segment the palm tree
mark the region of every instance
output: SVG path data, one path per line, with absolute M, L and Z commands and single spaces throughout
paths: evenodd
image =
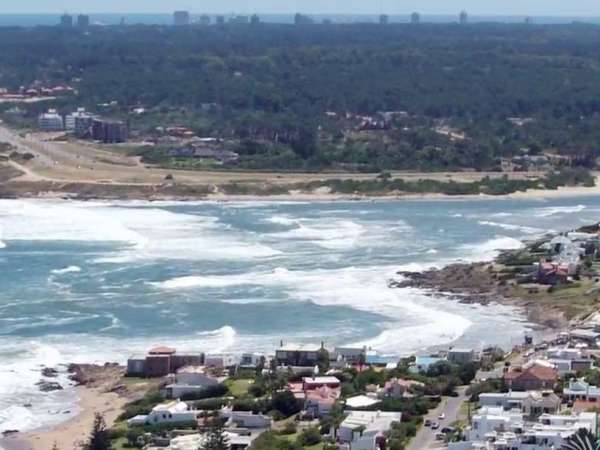
M 595 450 L 599 447 L 599 443 L 594 435 L 587 429 L 581 428 L 574 434 L 568 438 L 566 440 L 562 447 L 562 450 Z

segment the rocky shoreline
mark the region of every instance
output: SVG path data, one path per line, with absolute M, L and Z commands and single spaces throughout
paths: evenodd
M 453 264 L 440 269 L 432 269 L 422 272 L 413 272 L 401 271 L 397 273 L 400 278 L 391 280 L 388 284 L 390 288 L 417 288 L 425 290 L 428 295 L 439 296 L 462 303 L 487 305 L 496 303 L 518 307 L 523 309 L 528 321 L 541 327 L 553 329 L 563 329 L 568 326 L 569 320 L 562 309 L 557 306 L 549 306 L 522 295 L 521 290 L 509 279 L 499 271 L 495 261 L 485 263 Z

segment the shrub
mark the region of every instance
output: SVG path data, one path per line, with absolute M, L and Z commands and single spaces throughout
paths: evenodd
M 321 442 L 322 438 L 321 434 L 317 428 L 312 427 L 306 429 L 302 431 L 298 437 L 298 444 L 299 444 L 305 447 L 315 445 Z
M 289 435 L 293 434 L 297 432 L 297 428 L 296 424 L 292 421 L 286 423 L 284 427 L 282 428 L 280 433 L 283 435 Z

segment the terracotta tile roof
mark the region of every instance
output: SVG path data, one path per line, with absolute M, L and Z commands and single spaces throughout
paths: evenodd
M 514 370 L 509 372 L 505 375 L 505 379 L 509 380 L 524 379 L 529 379 L 533 378 L 544 381 L 555 381 L 558 375 L 556 370 L 550 367 L 539 365 L 534 365 L 529 368 L 525 369 L 522 371 L 516 371 Z

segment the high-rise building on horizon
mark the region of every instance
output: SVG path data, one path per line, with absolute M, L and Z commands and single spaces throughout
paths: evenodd
M 461 12 L 459 18 L 459 23 L 464 25 L 468 23 L 468 15 L 466 11 L 464 10 L 462 11 Z
M 60 19 L 60 25 L 64 27 L 72 27 L 73 25 L 73 17 L 69 14 L 66 13 L 62 15 Z
M 211 24 L 211 18 L 210 16 L 206 14 L 202 14 L 199 19 L 199 24 L 205 26 L 207 26 Z
M 383 25 L 387 25 L 389 22 L 389 16 L 386 14 L 381 14 L 379 17 L 379 24 Z
M 175 11 L 173 14 L 173 24 L 176 26 L 188 26 L 190 23 L 190 13 L 187 11 Z
M 88 27 L 90 24 L 90 19 L 89 15 L 79 14 L 77 17 L 77 26 L 80 27 Z
M 414 24 L 419 24 L 420 22 L 420 14 L 417 12 L 413 12 L 411 15 L 411 23 Z

